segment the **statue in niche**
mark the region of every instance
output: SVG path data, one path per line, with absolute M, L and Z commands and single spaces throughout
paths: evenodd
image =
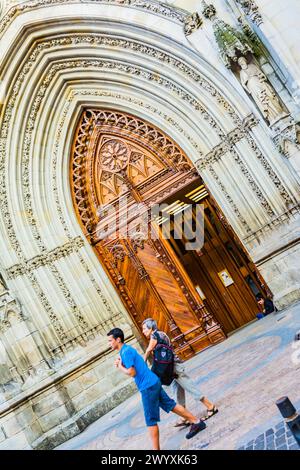
M 289 115 L 282 106 L 277 96 L 275 91 L 268 81 L 267 78 L 257 65 L 252 62 L 248 64 L 246 58 L 242 56 L 238 59 L 238 63 L 241 68 L 240 73 L 240 78 L 242 86 L 246 89 L 253 99 L 266 120 L 267 120 L 270 126 L 283 117 Z

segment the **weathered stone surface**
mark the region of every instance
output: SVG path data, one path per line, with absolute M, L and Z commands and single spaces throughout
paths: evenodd
M 1 420 L 1 424 L 3 429 L 5 433 L 8 438 L 18 434 L 24 429 L 24 425 L 23 427 L 17 420 L 16 417 L 12 415 L 13 416 L 8 416 L 6 420 Z
M 82 393 L 83 389 L 81 382 L 77 379 L 74 380 L 69 382 L 65 384 L 65 387 L 70 398 L 72 398 Z
M 69 418 L 69 415 L 67 411 L 65 406 L 63 405 L 53 410 L 47 414 L 40 417 L 39 419 L 39 423 L 44 433 L 55 427 L 59 425 Z
M 51 394 L 50 394 L 45 397 L 41 396 L 39 401 L 35 400 L 36 403 L 32 405 L 32 408 L 37 417 L 41 417 L 62 406 L 64 403 L 63 397 L 58 393 L 60 392 L 55 392 Z
M 32 444 L 36 439 L 40 438 L 43 434 L 43 430 L 39 422 L 38 421 L 34 421 L 36 422 L 33 422 L 23 430 L 26 436 L 29 443 Z
M 29 444 L 25 434 L 22 432 L 20 433 L 15 435 L 1 442 L 0 446 L 0 450 L 20 450 L 31 449 L 31 448 L 30 444 Z
M 107 393 L 114 393 L 110 382 L 104 379 L 85 390 L 81 393 L 73 398 L 72 402 L 76 410 L 79 411 L 83 409 L 84 407 L 89 406 L 92 402 L 96 401 L 105 397 Z
M 84 389 L 88 388 L 98 382 L 98 378 L 94 371 L 90 371 L 81 375 L 78 379 L 79 381 L 82 385 Z
M 20 424 L 25 427 L 29 425 L 36 420 L 36 417 L 32 408 L 31 405 L 27 405 L 27 406 L 21 408 L 19 413 L 17 415 L 17 419 Z
M 6 438 L 6 437 L 5 433 L 4 433 L 2 428 L 0 428 L 0 442 L 4 441 Z
M 113 364 L 105 363 L 102 362 L 102 363 L 95 367 L 94 371 L 98 377 L 98 378 L 102 379 L 107 376 L 113 374 L 114 371 Z

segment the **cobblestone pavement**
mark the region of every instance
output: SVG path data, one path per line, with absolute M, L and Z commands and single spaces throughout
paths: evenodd
M 260 434 L 255 440 L 252 440 L 245 445 L 240 447 L 238 450 L 300 450 L 300 448 L 290 431 L 283 421 L 281 421 L 273 428 L 268 429 L 265 433 Z
M 187 430 L 174 428 L 176 415 L 161 413 L 160 433 L 162 450 L 226 449 L 296 449 L 296 442 L 286 429 L 275 403 L 278 398 L 287 395 L 298 410 L 300 406 L 300 365 L 296 365 L 292 360 L 292 354 L 299 352 L 300 360 L 300 347 L 295 349 L 294 337 L 296 332 L 300 330 L 300 303 L 291 308 L 277 313 L 255 322 L 236 332 L 223 342 L 202 352 L 187 363 L 190 374 L 208 398 L 216 402 L 220 412 L 207 421 L 207 428 L 191 440 L 184 439 Z M 91 425 L 82 433 L 56 449 L 110 449 L 131 450 L 151 448 L 145 426 L 139 392 L 125 402 Z M 198 416 L 203 416 L 206 410 L 187 394 L 187 407 Z

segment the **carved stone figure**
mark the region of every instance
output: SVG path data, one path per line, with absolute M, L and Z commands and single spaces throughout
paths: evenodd
M 258 26 L 263 23 L 263 20 L 258 7 L 255 1 L 253 0 L 237 0 L 237 3 L 239 3 L 247 16 Z
M 186 36 L 188 36 L 201 27 L 203 23 L 203 21 L 199 15 L 198 13 L 192 13 L 192 14 L 186 17 L 184 25 L 184 32 Z
M 251 96 L 267 121 L 271 125 L 288 114 L 283 108 L 273 88 L 269 83 L 266 77 L 256 64 L 252 63 L 248 64 L 246 59 L 243 57 L 239 57 L 238 62 L 241 68 L 240 73 L 240 79 L 243 86 Z

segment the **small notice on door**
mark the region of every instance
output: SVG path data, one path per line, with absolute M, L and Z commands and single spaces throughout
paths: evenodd
M 218 273 L 218 275 L 223 283 L 225 287 L 227 287 L 233 284 L 234 284 L 234 282 L 228 271 L 225 269 Z

